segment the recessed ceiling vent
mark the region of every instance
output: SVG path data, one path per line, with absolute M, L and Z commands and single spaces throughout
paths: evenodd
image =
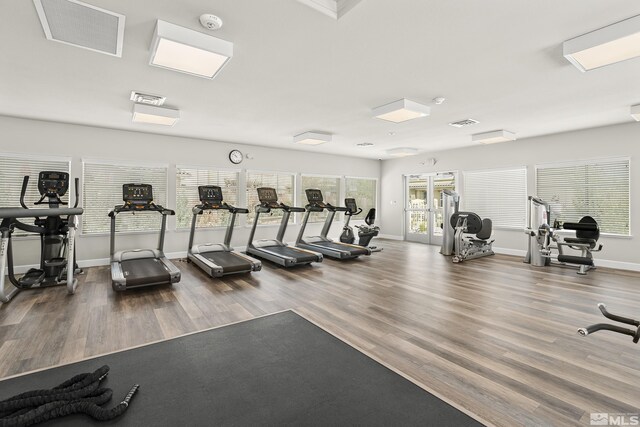
M 121 57 L 122 51 L 125 22 L 125 16 L 109 11 L 75 0 L 33 0 L 47 39 L 114 56 Z
M 473 125 L 479 123 L 479 122 L 473 119 L 466 119 L 458 121 L 449 123 L 449 125 L 457 128 L 461 128 L 467 126 Z

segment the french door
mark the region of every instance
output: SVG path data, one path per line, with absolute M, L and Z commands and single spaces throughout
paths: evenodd
M 448 173 L 405 175 L 405 240 L 428 244 L 438 245 L 442 244 L 443 209 L 442 204 L 442 191 L 446 189 L 455 190 L 456 182 L 456 173 L 446 172 Z

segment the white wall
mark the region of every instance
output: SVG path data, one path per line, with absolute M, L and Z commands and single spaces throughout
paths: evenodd
M 422 154 L 418 156 L 384 161 L 382 165 L 380 206 L 381 204 L 380 227 L 385 235 L 404 236 L 404 222 L 398 218 L 404 218 L 403 205 L 404 197 L 403 174 L 456 171 L 476 170 L 519 166 L 526 166 L 528 170 L 528 191 L 531 196 L 535 191 L 535 164 L 609 157 L 631 157 L 631 232 L 634 237 L 600 237 L 605 249 L 596 256 L 596 264 L 621 268 L 640 269 L 640 217 L 640 173 L 638 173 L 636 160 L 640 157 L 640 124 L 631 123 L 531 138 L 510 142 Z M 526 237 L 522 230 L 501 230 L 497 229 L 494 246 L 508 253 L 522 253 L 526 248 Z M 434 166 L 421 165 L 426 159 L 433 157 L 438 161 Z M 463 204 L 464 195 L 459 187 Z
M 307 152 L 228 143 L 66 124 L 22 119 L 0 116 L 0 153 L 23 154 L 43 156 L 60 156 L 72 158 L 71 177 L 82 177 L 82 158 L 146 163 L 169 164 L 169 190 L 167 207 L 175 208 L 175 181 L 175 164 L 256 170 L 380 178 L 380 161 Z M 77 254 L 81 265 L 95 264 L 98 259 L 103 263 L 109 255 L 109 235 L 88 236 L 77 235 Z M 186 252 L 189 232 L 175 230 L 175 219 L 170 217 L 165 243 L 165 253 L 176 254 Z M 30 239 L 17 239 L 14 245 L 17 265 L 37 264 L 39 240 Z M 116 249 L 144 247 L 155 247 L 157 243 L 157 233 L 137 233 L 118 236 Z M 199 230 L 196 241 L 223 241 L 224 229 L 209 231 Z M 252 155 L 253 159 L 245 159 L 241 165 L 235 166 L 228 161 L 228 152 L 235 148 Z M 246 246 L 250 227 L 236 227 L 232 243 L 236 246 Z M 258 229 L 256 238 L 274 238 L 278 227 L 265 226 Z M 285 237 L 286 241 L 294 241 L 300 228 L 297 224 L 289 226 Z M 321 228 L 319 224 L 310 224 L 307 229 L 309 234 L 317 234 Z M 331 230 L 333 235 L 338 235 L 342 227 L 336 223 Z M 22 182 L 10 183 L 4 182 L 1 186 L 20 186 Z M 305 205 L 307 200 L 298 200 L 297 205 Z

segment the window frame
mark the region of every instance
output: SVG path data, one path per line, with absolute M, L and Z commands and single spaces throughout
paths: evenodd
M 347 196 L 347 179 L 360 179 L 371 180 L 375 181 L 375 208 L 378 215 L 380 211 L 380 180 L 378 177 L 360 176 L 346 175 L 342 177 L 342 186 L 341 197 L 342 201 L 341 206 L 344 202 L 344 200 Z M 364 216 L 362 219 L 352 218 L 352 223 L 364 223 Z M 366 214 L 363 210 L 363 214 L 366 215 Z
M 45 155 L 29 153 L 5 152 L 0 152 L 0 159 L 6 158 L 30 161 L 47 162 L 47 161 L 68 163 L 66 172 L 68 172 L 70 181 L 69 189 L 67 193 L 70 201 L 75 197 L 75 190 L 74 185 L 75 178 L 72 173 L 72 164 L 73 158 L 70 156 Z M 12 235 L 12 240 L 16 241 L 40 239 L 40 236 L 34 233 L 29 233 L 18 231 Z M 82 207 L 83 198 L 82 197 L 82 189 L 83 183 L 81 180 L 78 190 L 79 197 L 78 202 L 78 206 Z M 19 199 L 14 206 L 12 207 L 19 207 Z M 30 185 L 34 184 L 32 178 L 30 178 Z
M 296 206 L 298 202 L 298 179 L 302 175 L 298 172 L 293 172 L 273 170 L 246 169 L 244 172 L 244 194 L 243 196 L 246 207 L 251 212 L 247 215 L 243 216 L 245 221 L 244 228 L 253 228 L 253 219 L 249 220 L 249 216 L 255 207 L 253 206 L 248 206 L 247 190 L 248 180 L 248 176 L 250 173 L 261 174 L 282 174 L 291 175 L 293 179 L 293 187 L 292 191 L 293 199 L 293 206 Z M 293 221 L 288 223 L 288 226 L 299 224 L 297 213 L 292 213 L 291 217 Z M 272 227 L 276 228 L 280 226 L 280 222 L 272 224 L 257 224 L 256 228 L 265 227 Z
M 534 165 L 534 183 L 535 191 L 537 194 L 538 170 L 541 169 L 548 169 L 566 167 L 573 167 L 591 165 L 597 165 L 600 163 L 607 163 L 619 161 L 625 161 L 628 163 L 629 197 L 629 229 L 628 234 L 620 234 L 616 233 L 600 232 L 600 236 L 603 237 L 621 239 L 633 239 L 632 218 L 633 218 L 632 207 L 632 181 L 631 177 L 632 159 L 628 156 L 614 156 L 612 157 L 599 157 L 568 161 L 550 162 L 538 163 Z M 575 233 L 567 230 L 557 230 L 556 232 L 562 235 L 571 235 Z
M 98 158 L 87 157 L 80 160 L 82 171 L 82 186 L 81 196 L 82 206 L 84 210 L 84 199 L 83 195 L 85 182 L 86 164 L 94 164 L 121 167 L 163 168 L 166 170 L 166 187 L 167 191 L 165 196 L 168 205 L 171 193 L 169 182 L 170 171 L 172 164 L 157 162 L 145 162 L 129 161 L 120 159 Z M 93 233 L 85 233 L 84 228 L 84 222 L 81 215 L 78 227 L 77 235 L 82 236 L 82 238 L 93 237 L 99 237 L 110 236 L 110 231 Z M 138 231 L 117 231 L 115 235 L 119 236 L 153 234 L 159 233 L 159 231 L 151 230 L 142 230 Z M 165 233 L 176 232 L 175 223 L 171 226 L 168 221 Z
M 338 182 L 338 201 L 337 206 L 342 206 L 344 199 L 344 195 L 346 190 L 346 186 L 344 181 L 345 177 L 340 175 L 324 174 L 319 174 L 299 173 L 300 180 L 299 197 L 299 202 L 304 206 L 309 202 L 305 202 L 306 196 L 302 193 L 304 190 L 302 183 L 303 177 L 314 178 L 325 178 L 336 179 Z M 323 224 L 327 218 L 318 221 L 313 221 L 309 220 L 308 224 Z M 338 219 L 339 213 L 334 220 Z
M 527 200 L 529 193 L 529 167 L 526 165 L 516 165 L 504 167 L 482 169 L 466 170 L 461 171 L 462 176 L 461 185 L 462 192 L 458 192 L 461 194 L 461 204 L 466 211 L 467 207 L 465 204 L 466 196 L 466 173 L 489 172 L 496 172 L 518 170 L 524 170 L 525 174 L 524 185 L 525 183 L 524 189 L 523 210 L 524 217 L 522 226 L 509 226 L 492 224 L 492 228 L 495 230 L 523 230 L 526 228 L 527 214 Z
M 217 172 L 231 172 L 237 174 L 237 185 L 238 191 L 236 195 L 238 205 L 242 204 L 240 198 L 242 193 L 241 188 L 241 177 L 243 174 L 243 169 L 233 168 L 216 167 L 200 165 L 195 165 L 175 164 L 175 192 L 174 196 L 176 215 L 177 215 L 178 180 L 177 179 L 178 170 L 182 168 L 185 169 L 190 169 L 205 170 Z M 176 218 L 175 227 L 171 230 L 180 233 L 190 233 L 190 226 L 183 228 L 179 228 Z M 219 225 L 219 226 L 200 228 L 197 227 L 196 230 L 222 230 L 227 228 L 227 225 Z M 244 215 L 238 215 L 234 228 L 235 229 L 243 226 L 239 221 L 244 219 Z M 246 177 L 245 179 L 244 187 L 246 193 Z

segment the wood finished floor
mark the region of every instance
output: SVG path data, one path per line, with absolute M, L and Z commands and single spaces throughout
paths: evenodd
M 502 426 L 533 425 L 588 425 L 591 412 L 632 413 L 640 412 L 640 346 L 632 344 L 630 337 L 601 333 L 583 339 L 575 333 L 578 327 L 604 320 L 595 305 L 604 301 L 612 311 L 640 317 L 640 274 L 599 268 L 582 277 L 573 270 L 559 267 L 538 269 L 522 263 L 521 258 L 500 255 L 456 264 L 437 253 L 437 248 L 413 243 L 379 240 L 385 251 L 355 260 L 343 262 L 326 259 L 324 263 L 286 270 L 265 261 L 262 272 L 213 280 L 189 263 L 177 262 L 183 277 L 179 284 L 119 293 L 112 292 L 108 267 L 86 268 L 75 295 L 67 295 L 64 287 L 21 292 L 10 304 L 0 306 L 0 378 L 92 356 L 291 308 L 345 340 L 357 346 L 492 424 Z

